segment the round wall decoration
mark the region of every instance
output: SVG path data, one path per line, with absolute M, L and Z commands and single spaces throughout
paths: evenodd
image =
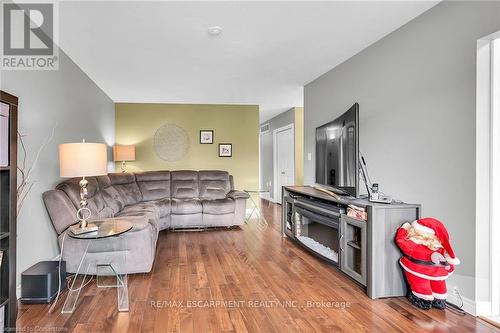
M 180 160 L 185 156 L 189 149 L 190 144 L 188 135 L 184 129 L 174 124 L 166 124 L 157 129 L 154 138 L 154 149 L 158 157 L 166 161 L 172 162 Z

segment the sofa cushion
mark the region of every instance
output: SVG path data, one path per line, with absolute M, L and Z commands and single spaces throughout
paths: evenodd
M 172 198 L 183 199 L 199 198 L 198 177 L 198 171 L 189 171 L 171 171 L 171 180 Z
M 145 201 L 160 200 L 158 199 L 170 198 L 170 180 L 171 176 L 169 171 L 150 171 L 136 174 L 136 180 L 142 195 L 142 200 Z
M 67 179 L 62 182 L 55 187 L 64 192 L 75 206 L 75 207 L 79 207 L 80 203 L 80 187 L 79 183 L 82 178 L 70 178 L 72 179 Z M 88 181 L 87 190 L 87 198 L 91 198 L 97 193 L 98 189 L 98 185 L 97 181 L 95 177 L 87 177 L 86 180 Z
M 135 216 L 144 216 L 148 217 L 148 219 L 157 221 L 154 223 L 158 224 L 160 217 L 160 209 L 154 204 L 150 202 L 143 202 L 145 203 L 140 203 L 132 205 L 126 207 L 121 211 L 115 215 L 116 217 Z
M 135 175 L 131 173 L 112 173 L 108 175 L 111 183 L 112 187 L 114 187 L 120 196 L 125 206 L 132 205 L 142 201 L 142 196 L 135 178 Z
M 114 213 L 112 209 L 107 206 L 102 194 L 98 189 L 98 183 L 96 177 L 87 177 L 86 180 L 88 181 L 87 190 L 87 206 L 92 213 L 91 218 L 96 218 L 100 219 L 113 217 Z M 80 184 L 81 178 L 71 178 L 59 184 L 56 189 L 63 191 L 71 201 L 76 209 L 80 208 Z
M 202 200 L 203 213 L 205 214 L 220 215 L 234 213 L 235 209 L 235 200 L 228 198 L 223 199 L 209 200 Z
M 196 199 L 172 199 L 171 202 L 171 210 L 172 214 L 182 215 L 202 213 L 202 204 L 200 200 L 195 198 Z
M 146 203 L 154 204 L 159 210 L 160 218 L 166 217 L 166 216 L 170 215 L 171 211 L 171 200 L 167 198 L 168 199 L 163 199 L 151 201 L 150 201 Z
M 224 171 L 210 170 L 204 171 L 199 171 L 199 183 L 200 199 L 206 199 L 210 200 L 215 199 L 222 199 L 226 198 L 227 193 L 231 190 L 231 185 L 230 178 L 228 172 Z
M 99 187 L 99 191 L 101 192 L 107 206 L 112 210 L 115 215 L 122 210 L 125 206 L 125 201 L 116 188 L 111 185 L 111 179 L 106 175 L 104 176 L 100 176 L 96 177 Z

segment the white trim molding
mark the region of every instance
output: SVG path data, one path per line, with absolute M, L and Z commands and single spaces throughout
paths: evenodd
M 293 150 L 293 155 L 292 170 L 293 176 L 292 178 L 295 182 L 295 139 L 294 124 L 292 123 L 276 129 L 273 132 L 273 201 L 276 203 L 280 203 L 281 196 L 282 192 L 278 189 L 278 185 L 277 178 L 278 180 L 277 159 L 277 155 L 276 142 L 278 133 L 287 130 L 291 130 L 293 139 L 291 143 Z
M 500 230 L 498 222 L 500 218 L 500 210 L 496 203 L 500 198 L 500 156 L 498 152 L 500 148 L 500 93 L 498 92 L 500 85 L 500 32 L 493 34 L 477 41 L 477 62 L 476 121 L 476 176 L 475 259 L 475 315 L 490 316 L 500 315 L 500 268 L 498 264 L 500 260 L 500 243 L 493 241 L 500 236 Z
M 492 193 L 490 205 L 491 212 L 490 227 L 491 232 L 490 239 L 490 248 L 491 292 L 492 296 L 491 305 L 491 312 L 490 316 L 500 316 L 500 245 L 498 241 L 500 237 L 500 227 L 498 222 L 500 221 L 500 208 L 498 204 L 500 197 L 500 38 L 492 40 L 492 78 L 491 83 L 492 99 L 491 104 L 492 138 L 491 157 L 492 183 L 491 185 Z
M 477 307 L 476 303 L 472 300 L 468 298 L 461 296 L 461 298 L 456 294 L 450 292 L 447 298 L 447 302 L 459 306 L 463 304 L 462 309 L 466 312 L 474 316 L 478 315 L 477 312 Z

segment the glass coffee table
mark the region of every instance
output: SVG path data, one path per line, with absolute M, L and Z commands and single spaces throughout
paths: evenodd
M 101 221 L 91 221 L 98 226 L 98 230 L 93 232 L 75 235 L 69 231 L 67 235 L 72 238 L 85 242 L 82 247 L 82 254 L 80 262 L 70 287 L 64 304 L 61 313 L 65 314 L 72 313 L 75 309 L 81 290 L 85 287 L 87 278 L 91 269 L 95 267 L 95 271 L 97 278 L 97 287 L 112 287 L 117 288 L 118 311 L 125 312 L 129 310 L 128 290 L 127 279 L 127 263 L 126 259 L 127 247 L 125 234 L 132 229 L 133 225 L 130 221 L 117 218 Z M 114 281 L 110 284 L 110 277 Z

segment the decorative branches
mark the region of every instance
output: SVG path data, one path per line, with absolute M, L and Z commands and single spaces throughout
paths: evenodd
M 18 132 L 18 138 L 20 150 L 20 159 L 18 163 L 18 175 L 17 198 L 17 214 L 18 216 L 23 206 L 25 200 L 37 181 L 32 179 L 32 174 L 35 169 L 40 156 L 43 150 L 50 142 L 53 139 L 57 125 L 56 123 L 49 134 L 42 143 L 37 152 L 31 165 L 32 166 L 27 166 L 27 161 L 28 153 L 24 139 L 28 135 L 24 135 Z

